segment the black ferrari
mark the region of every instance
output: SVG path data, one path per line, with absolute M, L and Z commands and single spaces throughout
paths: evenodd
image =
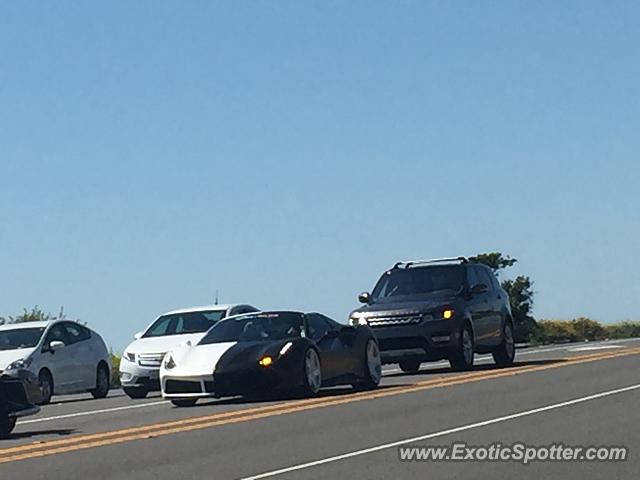
M 37 377 L 32 373 L 26 370 L 20 370 L 12 372 L 12 376 L 4 375 L 0 375 L 0 438 L 4 438 L 12 431 L 15 426 L 17 418 L 37 413 L 40 409 L 36 404 L 42 400 L 40 383 Z
M 184 345 L 168 353 L 163 360 L 160 375 L 163 396 L 179 406 L 193 405 L 200 398 L 273 393 L 282 392 L 300 393 L 306 396 L 316 395 L 322 387 L 348 384 L 360 389 L 376 388 L 381 378 L 381 362 L 377 341 L 369 326 L 345 326 L 321 314 L 286 311 L 275 311 L 248 314 L 229 318 L 219 322 L 195 345 Z

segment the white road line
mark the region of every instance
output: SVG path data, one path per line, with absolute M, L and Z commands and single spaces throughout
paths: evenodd
M 613 345 L 602 345 L 578 347 L 569 349 L 570 352 L 575 352 L 592 351 L 597 350 L 610 349 L 623 348 L 623 346 L 619 345 L 611 344 Z
M 614 395 L 640 389 L 640 384 L 603 392 L 571 400 L 513 414 L 453 428 L 397 441 L 322 459 L 288 467 L 248 477 L 241 478 L 241 480 L 257 480 L 280 475 L 322 465 L 387 449 L 444 436 L 511 420 L 544 412 Z
M 50 421 L 86 416 L 103 413 L 107 413 L 148 407 L 168 403 L 168 401 L 159 401 L 150 403 L 138 404 L 97 410 L 87 411 L 48 417 L 32 419 L 18 422 L 18 425 L 20 425 Z

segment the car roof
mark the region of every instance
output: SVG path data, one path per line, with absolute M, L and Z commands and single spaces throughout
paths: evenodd
M 196 312 L 209 311 L 225 311 L 233 307 L 245 304 L 216 304 L 212 305 L 207 305 L 184 308 L 168 311 L 162 315 L 168 315 L 175 314 Z
M 34 321 L 32 322 L 28 322 L 12 323 L 8 324 L 0 325 L 0 330 L 9 330 L 25 328 L 45 328 L 50 325 L 58 321 Z

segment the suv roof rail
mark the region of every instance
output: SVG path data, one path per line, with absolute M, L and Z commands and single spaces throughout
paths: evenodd
M 466 257 L 460 256 L 461 257 L 443 258 L 423 260 L 419 260 L 401 261 L 396 263 L 393 268 L 398 268 L 402 267 L 404 268 L 408 268 L 413 265 L 420 264 L 448 263 L 457 262 L 461 264 L 465 264 L 469 262 Z

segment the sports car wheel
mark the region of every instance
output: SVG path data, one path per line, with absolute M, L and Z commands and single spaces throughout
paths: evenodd
M 303 393 L 307 395 L 314 395 L 318 393 L 322 384 L 322 376 L 320 359 L 316 350 L 310 347 L 305 353 L 304 362 L 304 366 Z
M 3 414 L 0 418 L 0 438 L 3 438 L 9 435 L 15 426 L 16 422 L 16 418 L 10 418 Z
M 195 405 L 197 401 L 197 399 L 176 399 L 171 401 L 172 404 L 178 407 L 190 407 Z
M 371 337 L 366 344 L 365 353 L 365 361 L 364 370 L 365 376 L 363 381 L 353 385 L 358 390 L 372 389 L 377 387 L 380 382 L 382 374 L 381 359 L 379 349 L 376 341 Z

